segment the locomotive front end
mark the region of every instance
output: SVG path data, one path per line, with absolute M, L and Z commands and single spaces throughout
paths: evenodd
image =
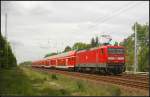
M 125 51 L 124 47 L 120 46 L 109 46 L 107 49 L 107 59 L 108 71 L 114 73 L 115 74 L 119 74 L 125 71 Z

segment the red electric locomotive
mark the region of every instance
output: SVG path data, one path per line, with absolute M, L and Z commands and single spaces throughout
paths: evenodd
M 110 46 L 104 46 L 93 48 L 89 50 L 78 51 L 76 55 L 76 66 L 75 66 L 77 70 L 85 70 L 100 71 L 107 73 L 114 73 L 116 74 L 121 73 L 125 71 L 125 61 L 124 48 L 121 46 L 112 46 L 108 45 Z
M 64 53 L 52 56 L 49 57 L 41 61 L 37 62 L 33 62 L 34 67 L 36 64 L 39 68 L 39 64 L 42 68 L 42 66 L 46 67 L 63 68 L 68 69 L 66 70 L 83 71 L 99 71 L 107 73 L 112 73 L 117 74 L 121 73 L 125 71 L 125 50 L 123 46 L 116 46 L 106 45 L 108 46 L 103 46 L 92 48 L 87 50 L 75 51 L 71 51 Z

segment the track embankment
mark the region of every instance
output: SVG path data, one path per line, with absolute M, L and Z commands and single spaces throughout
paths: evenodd
M 37 68 L 32 68 L 34 69 L 50 73 L 61 74 L 74 77 L 83 78 L 90 80 L 93 80 L 99 82 L 104 82 L 114 84 L 128 87 L 133 88 L 145 90 L 147 90 L 145 91 L 149 90 L 149 77 L 145 75 L 140 75 L 128 74 L 112 75 L 105 75 L 91 74 L 76 72 L 71 72 L 59 70 L 53 69 Z

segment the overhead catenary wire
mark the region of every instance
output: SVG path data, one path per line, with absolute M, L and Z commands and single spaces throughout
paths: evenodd
M 117 11 L 122 9 L 122 7 L 125 7 L 129 5 L 129 3 L 130 5 L 132 1 L 131 1 L 127 3 L 122 6 L 118 7 L 120 8 L 115 9 L 112 11 L 111 12 L 111 13 L 115 13 Z M 96 18 L 98 19 L 93 20 L 93 22 L 95 22 L 99 20 L 100 19 L 104 18 L 105 19 L 107 17 L 109 17 L 110 13 L 106 15 L 101 18 L 101 17 Z M 111 8 L 111 10 L 112 10 L 112 9 Z
M 119 15 L 123 12 L 129 11 L 127 10 L 130 8 L 136 7 L 138 3 L 143 4 L 145 3 L 138 2 L 133 4 L 132 3 L 132 7 L 131 5 L 127 7 L 124 9 L 118 11 L 112 15 L 111 16 L 111 17 L 105 18 L 99 23 L 97 23 L 91 27 L 87 28 L 92 31 L 93 30 L 89 28 L 95 27 L 103 23 L 112 19 L 112 17 L 116 16 L 117 15 Z M 97 36 L 97 33 L 95 33 L 95 36 Z
M 127 4 L 124 5 L 124 6 L 122 6 L 121 8 L 119 8 L 113 11 L 114 13 L 109 15 L 110 15 L 104 16 L 104 18 L 103 17 L 100 23 L 98 22 L 98 23 L 96 23 L 96 24 L 90 27 L 88 27 L 88 29 L 95 27 L 98 25 L 103 23 L 113 18 L 112 17 L 116 16 L 117 14 L 120 14 L 122 11 L 126 11 L 128 9 L 132 7 L 135 7 L 136 4 L 140 2 L 137 2 L 133 4 L 130 4 L 130 2 L 128 2 Z M 97 36 L 95 32 L 95 36 Z M 97 20 L 102 18 L 99 18 Z M 128 4 L 130 4 L 129 6 Z M 117 10 L 119 10 L 117 11 Z M 127 5 L 128 5 L 128 6 Z M 123 7 L 123 8 L 122 7 Z M 92 30 L 92 29 L 91 29 Z
M 104 17 L 104 19 L 103 19 L 97 23 L 90 27 L 87 28 L 90 29 L 97 26 L 98 25 L 103 23 L 111 19 L 113 19 L 111 18 L 117 15 L 120 15 L 121 13 L 126 11 L 130 8 L 137 6 L 138 3 L 141 4 L 143 3 L 140 2 L 137 2 L 131 5 L 121 9 L 115 13 L 110 16 L 112 17 L 108 16 L 110 17 Z

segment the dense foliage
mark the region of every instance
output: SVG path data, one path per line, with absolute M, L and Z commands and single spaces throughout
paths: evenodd
M 58 54 L 54 52 L 53 53 L 49 53 L 44 56 L 44 58 L 54 55 Z
M 71 47 L 70 46 L 66 46 L 63 52 L 66 52 L 71 51 Z
M 32 63 L 32 61 L 25 61 L 23 62 L 22 62 L 18 65 L 25 66 L 30 66 Z
M 148 71 L 149 69 L 149 36 L 148 38 L 149 34 L 149 25 L 147 24 L 142 25 L 137 23 L 136 22 L 137 36 L 137 46 L 138 50 L 137 48 L 138 58 L 138 71 Z M 122 42 L 119 44 L 125 46 L 126 50 L 126 57 L 127 63 L 126 61 L 127 68 L 128 70 L 132 70 L 133 69 L 134 59 L 134 37 L 135 35 L 133 34 L 131 35 Z M 135 23 L 132 28 L 134 32 Z
M 74 44 L 72 48 L 74 50 L 79 50 L 88 49 L 92 46 L 89 44 L 84 43 L 80 42 L 78 42 Z
M 10 45 L 8 41 L 7 43 L 7 41 L 2 35 L 0 31 L 0 68 L 6 68 L 13 67 L 17 66 L 17 61 L 15 55 L 13 53 Z

